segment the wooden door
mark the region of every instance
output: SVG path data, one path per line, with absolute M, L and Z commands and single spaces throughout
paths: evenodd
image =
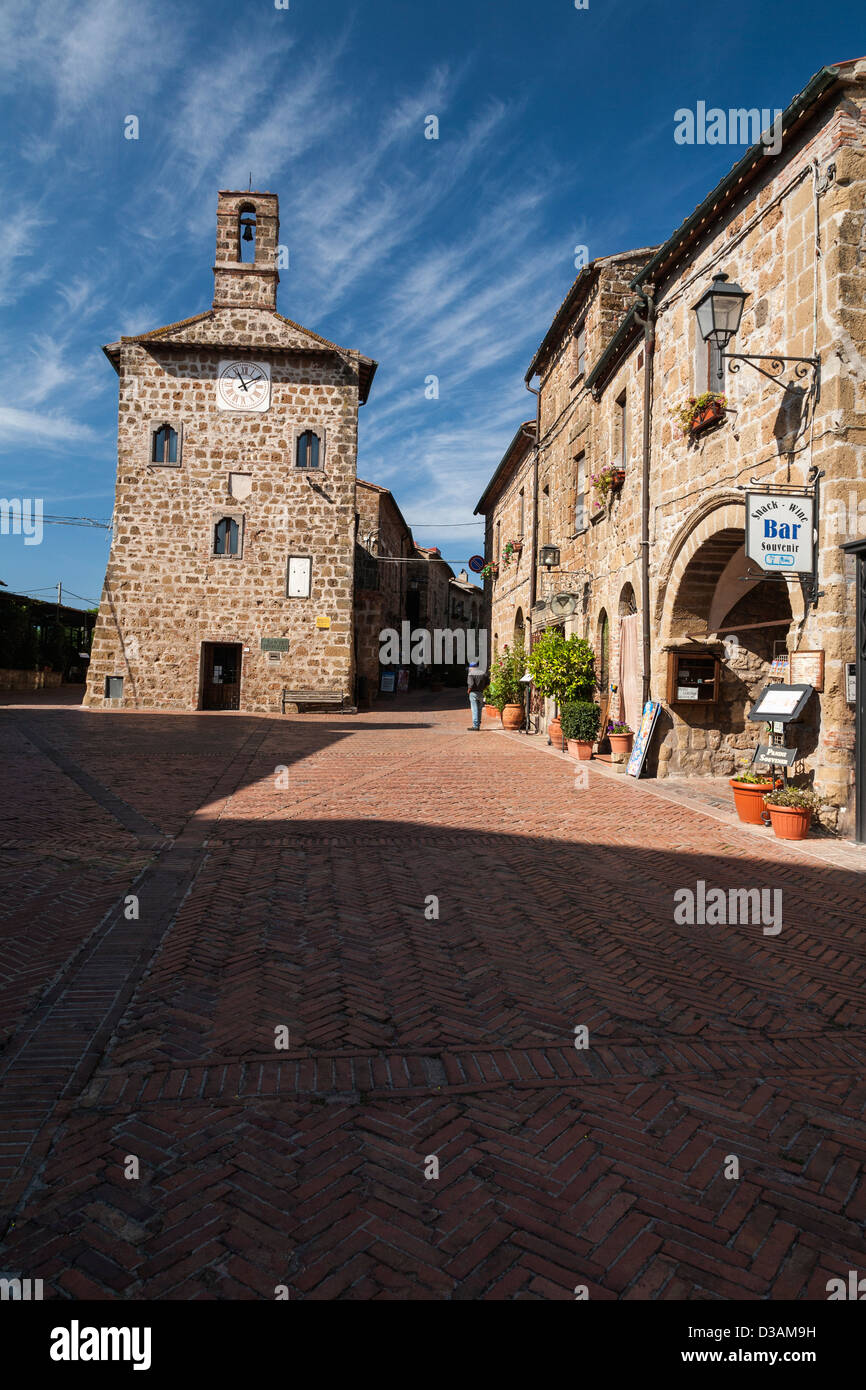
M 203 647 L 202 690 L 201 709 L 206 710 L 239 710 L 240 674 L 242 650 L 240 644 L 204 643 Z

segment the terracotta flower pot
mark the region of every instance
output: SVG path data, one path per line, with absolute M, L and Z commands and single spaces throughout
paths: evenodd
M 812 817 L 812 807 L 802 808 L 798 807 L 767 805 L 766 810 L 770 816 L 770 820 L 775 833 L 778 838 L 793 840 L 799 840 L 807 837 Z
M 524 715 L 524 707 L 520 704 L 506 704 L 502 711 L 502 725 L 507 730 L 516 730 L 520 729 L 523 723 Z
M 634 735 L 630 733 L 628 734 L 612 734 L 608 735 L 612 753 L 629 755 L 631 751 Z
M 485 705 L 483 709 L 483 714 L 485 718 L 500 720 L 500 712 L 494 705 Z
M 560 719 L 557 715 L 549 722 L 547 731 L 553 745 L 557 748 L 561 750 L 562 746 L 562 732 Z
M 593 743 L 579 740 L 568 739 L 567 742 L 568 751 L 571 756 L 581 760 L 591 760 L 593 756 Z
M 733 791 L 735 808 L 739 819 L 745 823 L 758 825 L 764 824 L 763 815 L 764 808 L 763 799 L 773 788 L 773 784 L 769 780 L 765 783 L 756 784 L 739 782 L 735 777 L 728 780 Z

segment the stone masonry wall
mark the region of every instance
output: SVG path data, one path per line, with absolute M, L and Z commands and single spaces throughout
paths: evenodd
M 279 341 L 283 320 L 259 311 L 225 310 L 188 331 L 197 343 L 168 347 L 159 341 L 123 343 L 120 356 L 118 466 L 113 540 L 90 666 L 86 704 L 103 707 L 105 677 L 124 676 L 123 707 L 198 708 L 202 642 L 240 642 L 244 648 L 240 708 L 276 711 L 282 687 L 336 688 L 351 695 L 353 676 L 352 625 L 354 516 L 358 389 L 356 363 L 330 354 L 304 354 L 260 344 L 266 336 Z M 219 361 L 240 350 L 244 340 L 252 345 L 251 360 L 271 362 L 272 398 L 268 412 L 244 414 L 217 409 L 216 380 Z M 311 425 L 324 431 L 325 467 L 320 477 L 295 468 L 295 430 Z M 151 426 L 164 421 L 182 430 L 180 466 L 164 467 L 150 463 Z M 214 525 L 222 514 L 242 518 L 242 553 L 235 557 L 212 555 Z M 291 554 L 313 557 L 311 597 L 286 598 L 286 566 Z M 259 647 L 262 638 L 289 638 L 289 653 L 272 663 Z M 249 495 L 242 497 L 230 488 L 230 474 L 248 474 Z M 330 618 L 330 630 L 316 629 L 319 615 Z
M 489 560 L 499 560 L 500 568 L 497 577 L 484 581 L 490 605 L 490 631 L 488 639 L 488 649 L 491 656 L 512 643 L 518 610 L 522 613 L 524 628 L 529 620 L 531 605 L 531 552 L 533 517 L 533 457 L 534 429 L 533 436 L 520 443 L 515 451 L 511 471 L 504 477 L 492 511 L 488 516 L 486 529 L 485 554 Z M 523 551 L 506 564 L 502 553 L 508 540 L 523 539 Z M 496 527 L 499 523 L 499 557 L 496 553 Z M 521 528 L 521 509 L 524 521 Z
M 740 650 L 729 663 L 720 641 L 713 648 L 723 659 L 722 698 L 715 712 L 668 707 L 650 759 L 650 771 L 726 773 L 758 739 L 760 730 L 745 718 L 780 637 L 790 651 L 825 651 L 825 686 L 791 737 L 803 754 L 799 767 L 840 809 L 839 828 L 850 824 L 855 719 L 845 699 L 844 663 L 854 659 L 854 568 L 839 548 L 842 541 L 866 534 L 866 63 L 860 63 L 853 81 L 813 116 L 731 207 L 709 224 L 705 235 L 655 289 L 658 311 L 652 378 L 650 513 L 651 695 L 666 700 L 668 651 L 683 637 L 676 613 L 689 609 L 689 631 L 704 633 L 722 551 L 713 560 L 713 537 L 726 536 L 734 550 L 741 546 L 745 521 L 744 484 L 805 484 L 811 464 L 823 471 L 818 546 L 821 596 L 816 607 L 806 605 L 800 585 L 761 581 L 721 622 L 772 624 L 789 613 L 790 622 L 739 633 Z M 645 342 L 638 328 L 594 401 L 575 369 L 574 327 L 585 316 L 587 373 L 596 364 L 635 296 L 626 283 L 650 257 L 645 251 L 635 264 L 599 262 L 598 273 L 540 364 L 542 441 L 539 471 L 541 507 L 548 488 L 549 510 L 539 516 L 539 542 L 547 537 L 561 549 L 561 570 L 538 578 L 541 595 L 567 588 L 582 596 L 576 613 L 564 626 L 596 642 L 601 613 L 610 621 L 612 678 L 618 671 L 619 610 L 631 590 L 641 608 L 640 525 Z M 748 366 L 726 374 L 727 413 L 724 422 L 693 438 L 683 437 L 673 410 L 707 388 L 705 347 L 698 339 L 693 305 L 721 269 L 749 292 L 741 327 L 730 351 L 821 358 L 821 398 L 814 400 L 809 372 L 800 380 L 786 370 L 781 387 Z M 588 481 L 584 528 L 575 527 L 575 459 L 584 450 L 587 479 L 619 456 L 619 401 L 624 391 L 628 414 L 626 478 L 621 492 L 598 510 Z M 517 474 L 487 515 L 488 552 L 514 492 Z M 698 565 L 704 567 L 704 602 L 687 597 Z M 497 588 L 493 592 L 494 627 L 506 621 Z

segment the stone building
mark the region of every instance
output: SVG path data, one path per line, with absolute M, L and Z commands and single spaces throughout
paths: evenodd
M 432 632 L 438 629 L 443 630 L 448 627 L 450 606 L 450 585 L 455 576 L 450 565 L 444 560 L 438 547 L 423 547 L 416 544 L 414 551 L 415 558 L 409 568 L 408 617 L 413 628 L 420 628 Z
M 534 524 L 536 495 L 534 472 L 536 420 L 526 420 L 518 429 L 474 511 L 485 516 L 485 556 L 497 573 L 486 580 L 485 588 L 490 606 L 489 626 L 491 659 L 517 636 L 524 636 L 535 597 L 534 586 L 537 579 L 537 568 L 532 565 L 532 539 L 537 533 Z M 510 542 L 512 548 L 509 555 L 504 554 Z
M 367 398 L 377 364 L 356 351 L 343 349 L 276 312 L 279 248 L 278 198 L 272 193 L 222 191 L 218 195 L 214 306 L 186 320 L 122 339 L 104 349 L 119 377 L 118 461 L 113 538 L 95 634 L 85 703 L 91 707 L 278 711 L 284 689 L 312 691 L 352 698 L 354 686 L 353 606 L 358 408 Z
M 412 534 L 388 488 L 358 479 L 356 489 L 357 526 L 355 584 L 355 643 L 359 704 L 365 706 L 375 701 L 380 685 L 380 634 L 387 629 L 398 631 L 408 616 L 409 569 L 415 555 L 415 545 Z
M 832 800 L 828 819 L 847 832 L 852 826 L 855 718 L 845 666 L 855 658 L 854 569 L 840 545 L 866 533 L 866 254 L 866 60 L 822 69 L 784 111 L 780 152 L 759 140 L 661 247 L 600 260 L 580 272 L 528 372 L 539 388 L 539 448 L 522 459 L 506 486 L 484 496 L 488 558 L 495 554 L 497 526 L 510 527 L 514 493 L 532 488 L 536 506 L 527 562 L 537 593 L 529 618 L 533 633 L 550 620 L 589 638 L 596 649 L 604 704 L 633 724 L 646 696 L 664 702 L 647 767 L 652 775 L 729 774 L 748 757 L 761 731 L 746 715 L 773 670 L 816 687 L 802 719 L 787 735 L 798 751 L 794 770 Z M 747 493 L 812 492 L 817 477 L 817 594 L 810 578 L 769 578 L 745 552 Z M 724 359 L 703 339 L 694 310 L 720 273 L 747 292 L 742 320 L 726 351 L 755 360 Z M 723 392 L 727 402 L 684 435 L 676 411 L 707 391 Z M 492 585 L 492 626 L 506 631 L 517 609 L 502 568 Z M 538 564 L 545 543 L 559 549 L 550 570 Z M 611 487 L 605 496 L 593 483 L 607 468 Z

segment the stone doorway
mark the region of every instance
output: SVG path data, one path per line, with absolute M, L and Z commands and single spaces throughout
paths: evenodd
M 787 635 L 793 617 L 788 587 L 784 582 L 749 578 L 756 567 L 745 560 L 743 529 L 730 525 L 713 533 L 695 549 L 670 598 L 667 650 L 719 661 L 719 699 L 706 707 L 673 701 L 671 708 L 673 722 L 669 772 L 729 776 L 745 761 L 758 738 L 758 729 L 748 721 L 748 711 L 768 678 L 773 657 L 785 653 Z M 800 728 L 800 737 L 810 744 L 813 731 Z
M 205 710 L 240 710 L 240 680 L 242 653 L 241 644 L 206 643 L 202 643 L 202 679 L 200 709 Z

